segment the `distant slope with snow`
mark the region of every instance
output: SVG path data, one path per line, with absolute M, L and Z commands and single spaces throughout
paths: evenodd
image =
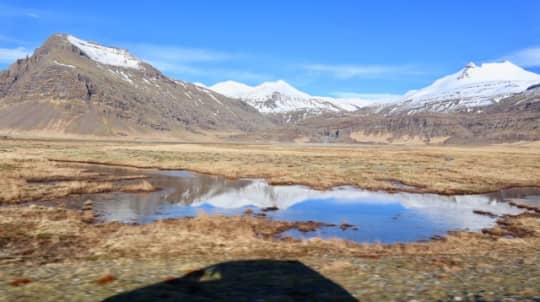
M 411 90 L 399 99 L 373 101 L 354 98 L 350 99 L 312 96 L 297 89 L 284 81 L 266 82 L 256 86 L 251 86 L 233 81 L 220 82 L 208 88 L 229 97 L 241 99 L 263 113 L 284 114 L 298 113 L 321 114 L 321 113 L 355 111 L 366 107 L 373 112 L 391 114 L 423 112 L 438 112 L 473 111 L 477 108 L 497 103 L 502 99 L 524 91 L 531 86 L 540 83 L 540 75 L 525 70 L 507 61 L 495 63 L 485 63 L 478 66 L 473 63 L 467 64 L 464 68 L 457 72 L 441 78 L 424 88 L 417 90 Z
M 471 62 L 458 72 L 441 78 L 425 88 L 405 94 L 402 101 L 396 105 L 391 105 L 391 113 L 406 112 L 412 113 L 425 111 L 434 112 L 440 112 L 461 111 L 497 103 L 502 99 L 524 91 L 529 87 L 540 82 L 540 75 L 525 70 L 507 61 L 496 63 L 486 63 L 478 66 Z
M 239 82 L 233 81 L 223 81 L 225 82 L 220 82 L 208 88 L 229 97 L 236 98 L 244 98 L 247 93 L 251 91 L 255 88 L 245 84 Z
M 328 97 L 322 97 L 312 96 L 299 90 L 282 80 L 271 82 L 265 82 L 255 86 L 251 86 L 241 83 L 233 81 L 227 81 L 218 83 L 208 88 L 229 97 L 241 99 L 258 110 L 263 113 L 268 113 L 281 114 L 297 112 L 303 112 L 313 114 L 318 114 L 328 112 L 353 111 L 368 105 L 368 101 L 352 99 L 336 99 Z

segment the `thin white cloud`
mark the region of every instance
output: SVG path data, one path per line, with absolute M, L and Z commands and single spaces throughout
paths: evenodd
M 65 11 L 61 9 L 49 10 L 51 9 L 33 8 L 25 4 L 19 6 L 0 3 L 0 18 L 19 18 L 32 19 L 38 22 L 49 21 L 53 20 L 56 22 L 70 22 L 69 25 L 84 24 L 92 24 L 92 22 L 103 22 L 103 18 L 85 14 L 81 14 L 70 11 Z
M 179 74 L 185 74 L 200 75 L 204 74 L 204 69 L 199 68 L 187 65 L 180 62 L 179 63 L 172 61 L 148 59 L 142 59 L 147 62 L 159 70 L 163 72 L 169 72 Z
M 23 47 L 18 47 L 14 48 L 0 48 L 0 63 L 12 63 L 18 59 L 26 57 L 27 55 L 31 55 L 32 52 Z
M 532 47 L 516 51 L 504 57 L 503 58 L 523 67 L 540 67 L 540 46 L 535 46 L 537 47 Z
M 221 79 L 225 78 L 240 81 L 263 81 L 273 77 L 266 74 L 244 71 L 205 66 L 201 67 L 179 63 L 163 61 L 146 61 L 150 64 L 162 72 L 169 73 L 174 76 L 186 76 L 186 75 L 202 77 L 213 77 L 217 76 Z
M 359 77 L 368 78 L 376 78 L 390 75 L 403 74 L 416 74 L 421 73 L 410 66 L 396 66 L 374 65 L 339 65 L 317 64 L 308 64 L 303 66 L 304 69 L 313 72 L 328 74 L 334 77 L 344 79 Z
M 174 46 L 143 44 L 137 44 L 130 47 L 130 50 L 140 57 L 149 61 L 155 61 L 166 62 L 170 64 L 186 63 L 209 62 L 218 62 L 230 60 L 236 57 L 238 55 L 229 53 L 205 49 L 193 48 L 189 48 Z
M 249 59 L 249 56 L 238 53 L 233 53 L 214 50 L 210 49 L 183 47 L 167 45 L 141 44 L 134 44 L 130 45 L 126 45 L 128 49 L 143 60 L 149 63 L 161 71 L 177 76 L 184 76 L 186 75 L 203 77 L 215 77 L 226 78 L 241 81 L 258 81 L 267 79 L 272 77 L 268 75 L 254 72 L 237 70 L 226 67 L 229 62 Z
M 212 75 L 218 75 L 226 79 L 231 79 L 237 81 L 253 82 L 257 82 L 268 81 L 274 79 L 274 76 L 267 74 L 248 71 L 234 70 L 219 69 L 215 70 L 211 70 L 210 73 Z
M 0 35 L 0 41 L 3 42 L 14 44 L 25 45 L 23 44 L 28 44 L 27 42 L 22 40 L 18 39 L 8 36 L 1 34 Z
M 19 7 L 0 4 L 0 16 L 3 17 L 21 17 L 37 19 L 41 17 L 41 13 L 40 11 L 28 8 L 23 8 Z

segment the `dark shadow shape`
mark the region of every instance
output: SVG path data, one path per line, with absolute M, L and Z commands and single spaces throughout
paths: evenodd
M 345 289 L 298 261 L 250 260 L 248 261 L 235 261 L 222 263 L 189 273 L 179 278 L 174 278 L 155 284 L 123 293 L 107 298 L 104 302 L 113 302 L 128 301 L 132 302 L 143 301 L 233 301 L 237 302 L 246 301 L 338 301 L 344 302 L 357 301 Z

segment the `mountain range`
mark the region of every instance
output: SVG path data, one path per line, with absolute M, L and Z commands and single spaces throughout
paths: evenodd
M 208 87 L 169 78 L 155 68 L 122 49 L 104 46 L 66 34 L 54 34 L 29 57 L 18 60 L 5 71 L 0 72 L 0 132 L 14 135 L 134 137 L 228 140 L 232 139 L 327 142 L 371 142 L 466 143 L 472 138 L 491 142 L 540 139 L 540 75 L 527 71 L 507 61 L 477 65 L 471 62 L 457 72 L 441 78 L 424 88 L 408 92 L 401 97 L 381 104 L 373 104 L 365 100 L 312 96 L 281 80 L 252 86 L 232 81 L 221 82 Z
M 314 114 L 326 112 L 349 111 L 354 111 L 366 106 L 366 102 L 362 100 L 336 99 L 328 97 L 312 96 L 299 90 L 283 80 L 271 82 L 265 82 L 255 86 L 251 86 L 241 83 L 233 81 L 226 81 L 217 83 L 207 88 L 229 97 L 240 99 L 244 101 L 260 111 L 261 113 L 272 114 L 288 113 L 296 111 L 302 111 Z
M 284 81 L 266 82 L 253 87 L 245 84 L 233 81 L 220 82 L 207 88 L 224 95 L 242 100 L 256 108 L 262 113 L 288 113 L 296 111 L 306 111 L 312 113 L 347 111 L 353 111 L 368 107 L 389 113 L 416 112 L 449 112 L 467 110 L 493 104 L 505 98 L 524 91 L 531 86 L 540 83 L 540 75 L 527 71 L 508 61 L 493 63 L 486 63 L 479 66 L 471 62 L 457 72 L 439 79 L 428 86 L 418 90 L 412 90 L 393 101 L 375 105 L 365 100 L 359 99 L 346 99 L 312 96 L 297 89 Z

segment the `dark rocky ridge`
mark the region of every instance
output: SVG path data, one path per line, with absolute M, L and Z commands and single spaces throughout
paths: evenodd
M 251 132 L 270 127 L 273 123 L 250 106 L 238 100 L 228 98 L 216 93 L 189 83 L 170 79 L 148 64 L 142 62 L 139 69 L 101 64 L 92 60 L 81 50 L 68 41 L 67 36 L 58 34 L 52 36 L 28 58 L 18 60 L 5 71 L 0 72 L 0 129 L 15 131 L 46 131 L 52 133 L 63 133 L 100 136 L 139 135 L 181 137 L 187 134 L 206 134 L 212 132 Z
M 327 114 L 321 116 L 308 118 L 297 122 L 294 128 L 283 126 L 279 130 L 260 134 L 264 139 L 271 140 L 288 141 L 301 137 L 308 139 L 312 142 L 361 143 L 405 143 L 409 142 L 422 143 L 473 144 L 540 140 L 540 89 L 530 89 L 524 92 L 505 99 L 496 104 L 477 108 L 469 113 L 465 111 L 448 113 L 440 113 L 420 112 L 412 114 L 388 114 L 375 112 L 368 108 L 354 112 Z M 360 132 L 364 135 L 359 138 L 353 138 L 353 134 Z

